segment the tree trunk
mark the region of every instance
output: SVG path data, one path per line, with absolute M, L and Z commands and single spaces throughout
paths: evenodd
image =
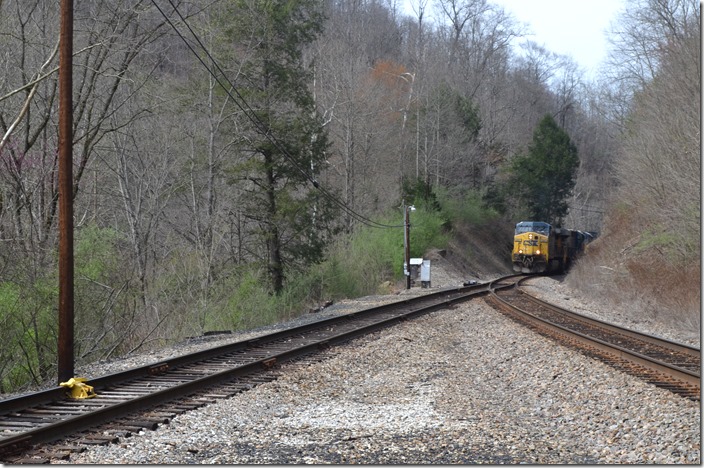
M 273 169 L 273 157 L 268 151 L 265 155 L 265 160 L 267 179 L 266 191 L 268 207 L 267 208 L 268 218 L 266 230 L 266 241 L 268 253 L 268 269 L 273 290 L 278 295 L 283 289 L 284 276 L 282 259 L 281 254 L 281 245 L 280 234 L 276 222 L 277 208 L 275 188 L 275 177 Z

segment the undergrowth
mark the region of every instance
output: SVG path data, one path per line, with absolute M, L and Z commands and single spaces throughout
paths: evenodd
M 360 225 L 348 236 L 337 239 L 328 249 L 326 259 L 322 262 L 311 266 L 305 271 L 289 271 L 284 291 L 278 296 L 270 295 L 259 273 L 252 272 L 233 288 L 225 308 L 220 315 L 218 327 L 229 325 L 236 329 L 245 329 L 292 318 L 318 306 L 323 301 L 357 297 L 374 294 L 388 294 L 395 286 L 403 281 L 404 246 L 403 211 L 399 209 L 373 220 L 380 224 L 395 227 L 381 228 Z M 494 212 L 483 208 L 480 195 L 471 192 L 461 197 L 443 191 L 428 198 L 411 193 L 405 194 L 407 204 L 413 204 L 416 210 L 409 212 L 410 232 L 410 257 L 423 257 L 424 253 L 433 248 L 444 249 L 452 236 L 451 227 L 454 223 L 477 224 L 488 222 L 498 216 Z
M 403 210 L 397 209 L 375 219 L 377 223 L 394 227 L 380 229 L 360 225 L 349 235 L 340 237 L 328 247 L 325 260 L 302 270 L 289 269 L 283 292 L 273 295 L 269 289 L 266 268 L 260 264 L 238 264 L 214 275 L 205 288 L 203 281 L 206 263 L 196 254 L 176 254 L 161 275 L 144 290 L 145 297 L 108 287 L 125 267 L 116 254 L 116 244 L 122 241 L 110 229 L 91 226 L 83 228 L 77 235 L 76 332 L 76 364 L 82 364 L 154 349 L 211 331 L 248 330 L 291 319 L 304 314 L 326 301 L 389 293 L 403 284 L 404 241 Z M 0 393 L 11 392 L 51 380 L 55 372 L 56 332 L 38 330 L 46 322 L 48 327 L 53 323 L 50 304 L 55 304 L 55 275 L 49 274 L 48 278 L 35 281 L 31 289 L 8 283 L 0 283 L 0 337 L 8 344 L 0 349 Z M 457 201 L 445 193 L 422 197 L 407 192 L 404 196 L 407 203 L 415 205 L 415 211 L 410 212 L 410 257 L 422 257 L 429 249 L 446 247 L 452 235 L 452 224 L 477 223 L 491 219 L 493 214 L 482 209 L 480 197 L 470 194 Z M 18 320 L 29 314 L 36 327 L 21 327 Z M 36 297 L 21 294 L 21 291 L 37 291 Z M 31 356 L 22 354 L 22 349 L 33 350 Z M 147 294 L 160 300 L 146 300 Z M 89 302 L 98 297 L 100 302 Z M 51 287 L 42 289 L 44 283 Z

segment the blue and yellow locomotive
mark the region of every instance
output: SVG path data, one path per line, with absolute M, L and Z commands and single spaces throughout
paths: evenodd
M 514 236 L 512 259 L 514 271 L 526 273 L 548 273 L 555 272 L 560 273 L 564 272 L 575 258 L 583 251 L 586 244 L 593 239 L 593 234 L 584 232 L 554 227 L 546 222 L 526 221 L 517 223 Z

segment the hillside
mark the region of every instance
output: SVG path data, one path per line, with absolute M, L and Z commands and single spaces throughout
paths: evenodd
M 481 226 L 458 225 L 453 228 L 451 240 L 447 249 L 429 251 L 426 257 L 432 260 L 442 258 L 462 277 L 468 279 L 488 279 L 511 272 L 510 253 L 513 231 L 511 227 L 498 221 L 494 221 Z
M 513 222 L 534 219 L 602 233 L 574 286 L 629 307 L 632 313 L 698 328 L 701 274 L 700 7 L 692 1 L 636 1 L 615 24 L 613 63 L 598 80 L 588 80 L 569 58 L 535 46 L 526 55 L 513 48 L 523 29 L 507 14 L 485 2 L 436 2 L 416 18 L 400 14 L 393 2 L 190 2 L 164 11 L 148 2 L 136 12 L 132 1 L 76 2 L 74 31 L 74 49 L 73 126 L 59 110 L 56 42 L 60 34 L 60 10 L 40 0 L 0 0 L 0 31 L 5 47 L 0 114 L 4 132 L 0 152 L 0 393 L 56 380 L 61 331 L 71 327 L 76 361 L 92 362 L 156 349 L 187 337 L 220 330 L 247 330 L 292 318 L 331 300 L 403 291 L 401 206 L 419 206 L 413 218 L 413 256 L 424 255 L 455 270 L 458 281 L 489 278 L 512 271 L 508 262 Z M 71 262 L 58 244 L 65 215 L 74 220 Z M 71 180 L 73 197 L 59 197 L 57 179 Z M 73 281 L 70 301 L 59 292 L 59 278 Z M 73 173 L 57 156 L 72 145 Z M 58 128 L 72 128 L 69 138 L 59 138 Z M 70 275 L 58 269 L 72 264 Z M 569 215 L 560 220 L 566 202 Z
M 660 266 L 644 260 L 638 249 L 619 247 L 627 243 L 614 232 L 608 232 L 592 244 L 567 275 L 546 277 L 531 282 L 531 292 L 577 312 L 647 333 L 698 346 L 700 341 L 700 272 L 695 269 L 677 272 L 660 257 Z M 455 228 L 448 248 L 443 250 L 432 249 L 424 256 L 432 261 L 434 279 L 439 276 L 443 281 L 433 282 L 433 287 L 455 286 L 472 279 L 487 280 L 512 271 L 509 259 L 513 231 L 510 225 L 497 222 L 478 227 L 464 226 Z M 619 230 L 621 237 L 628 234 Z

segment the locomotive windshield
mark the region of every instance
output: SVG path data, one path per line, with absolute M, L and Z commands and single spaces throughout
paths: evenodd
M 516 235 L 524 233 L 533 232 L 549 236 L 551 227 L 551 225 L 547 223 L 541 222 L 521 222 L 516 225 L 515 233 Z

